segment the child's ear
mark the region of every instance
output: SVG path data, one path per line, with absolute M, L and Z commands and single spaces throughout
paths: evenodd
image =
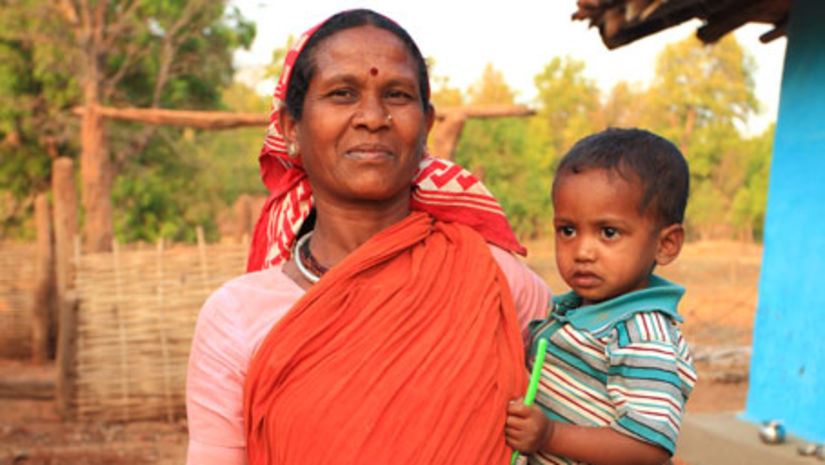
M 658 266 L 666 265 L 673 261 L 680 253 L 684 240 L 684 227 L 680 224 L 676 223 L 665 227 L 659 232 L 657 248 L 655 259 Z

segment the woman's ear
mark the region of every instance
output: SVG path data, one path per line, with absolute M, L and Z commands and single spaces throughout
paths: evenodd
M 284 105 L 278 113 L 279 127 L 280 127 L 287 146 L 288 147 L 292 144 L 297 144 L 298 134 L 298 121 L 290 115 L 286 107 Z
M 435 118 L 435 110 L 434 106 L 430 103 L 427 108 L 425 115 L 426 135 L 430 135 L 429 134 L 434 124 Z
M 663 228 L 659 232 L 657 240 L 657 249 L 655 259 L 658 266 L 666 265 L 676 259 L 680 252 L 684 242 L 684 228 L 682 224 L 676 223 Z

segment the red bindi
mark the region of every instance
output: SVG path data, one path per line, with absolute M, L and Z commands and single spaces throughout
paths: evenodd
M 378 73 L 378 69 L 376 67 L 372 67 L 370 70 L 370 74 L 373 76 L 376 76 Z

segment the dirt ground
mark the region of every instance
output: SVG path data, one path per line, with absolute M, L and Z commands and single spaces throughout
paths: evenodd
M 679 310 L 685 318 L 683 331 L 693 347 L 700 379 L 687 405 L 688 412 L 737 412 L 745 407 L 749 347 L 754 314 L 761 248 L 757 245 L 727 242 L 704 242 L 687 245 L 679 259 L 673 264 L 658 271 L 663 277 L 682 284 L 688 289 Z M 178 465 L 185 461 L 187 437 L 185 419 L 174 423 L 160 422 L 105 423 L 99 422 L 64 422 L 56 415 L 54 398 L 38 398 L 0 393 L 0 465 L 123 465 L 127 464 Z M 0 360 L 0 380 L 4 384 L 18 380 L 47 382 L 54 379 L 54 366 L 35 367 L 20 361 Z M 528 264 L 547 280 L 554 292 L 564 292 L 566 288 L 556 274 L 551 244 L 542 242 L 528 245 L 532 253 L 527 260 Z M 689 465 L 677 460 L 677 465 Z

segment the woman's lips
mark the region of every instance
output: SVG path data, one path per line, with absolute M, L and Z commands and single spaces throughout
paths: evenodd
M 374 161 L 386 159 L 392 156 L 389 152 L 381 151 L 349 151 L 345 153 L 346 157 L 354 160 L 367 161 Z
M 362 161 L 379 161 L 394 157 L 392 151 L 387 147 L 379 145 L 360 145 L 362 146 L 357 146 L 350 149 L 345 152 L 345 156 L 350 159 Z

